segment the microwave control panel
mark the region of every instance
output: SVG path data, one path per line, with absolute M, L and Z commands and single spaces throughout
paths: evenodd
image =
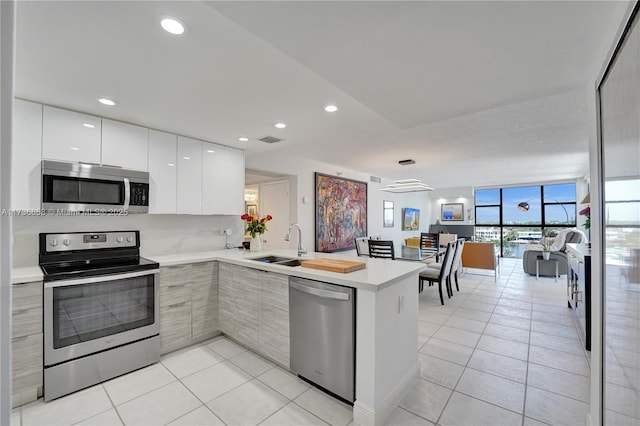
M 130 182 L 130 205 L 135 206 L 149 206 L 149 185 L 145 183 L 140 183 Z

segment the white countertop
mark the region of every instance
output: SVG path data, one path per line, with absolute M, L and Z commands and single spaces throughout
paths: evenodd
M 273 255 L 292 258 L 297 258 L 297 252 L 293 250 L 269 250 L 258 252 L 253 252 L 242 249 L 223 250 L 188 253 L 181 253 L 146 257 L 159 263 L 162 267 L 209 261 L 220 261 L 257 269 L 310 279 L 318 280 L 350 287 L 376 291 L 389 286 L 407 276 L 424 269 L 426 265 L 420 262 L 380 259 L 373 259 L 365 257 L 356 257 L 344 254 L 311 253 L 304 256 L 301 260 L 325 258 L 331 258 L 366 262 L 368 266 L 364 269 L 345 274 L 314 269 L 298 266 L 294 267 L 258 262 L 250 259 Z M 11 284 L 16 284 L 43 280 L 43 275 L 39 266 L 12 268 Z
M 297 252 L 293 250 L 267 250 L 259 252 L 253 252 L 241 249 L 231 249 L 206 252 L 185 253 L 157 256 L 146 256 L 150 259 L 159 262 L 161 266 L 167 266 L 216 260 L 252 268 L 294 276 L 322 281 L 351 287 L 376 291 L 389 286 L 407 276 L 424 269 L 426 265 L 420 262 L 380 259 L 373 259 L 365 257 L 356 257 L 344 254 L 312 253 L 303 256 L 300 260 L 331 258 L 364 262 L 368 265 L 364 269 L 345 274 L 314 269 L 298 266 L 294 267 L 258 262 L 250 259 L 273 255 L 292 258 L 297 258 Z
M 29 282 L 42 281 L 43 277 L 43 273 L 39 266 L 32 266 L 26 267 L 12 268 L 11 275 L 11 283 L 14 284 L 26 283 Z

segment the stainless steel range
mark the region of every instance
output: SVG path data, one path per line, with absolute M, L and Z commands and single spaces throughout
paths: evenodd
M 40 233 L 40 265 L 44 275 L 44 399 L 50 400 L 159 361 L 160 357 L 159 324 L 159 264 L 139 256 L 139 231 L 117 231 L 113 232 Z

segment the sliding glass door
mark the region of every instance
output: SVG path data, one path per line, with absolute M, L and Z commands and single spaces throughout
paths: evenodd
M 603 299 L 594 308 L 602 311 L 602 345 L 600 349 L 602 358 L 602 423 L 609 425 L 640 425 L 640 31 L 637 13 L 627 30 L 621 43 L 599 87 L 601 140 L 601 183 L 603 202 L 600 207 L 602 232 L 602 255 L 601 292 Z

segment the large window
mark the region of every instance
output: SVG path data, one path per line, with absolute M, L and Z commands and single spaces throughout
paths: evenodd
M 575 227 L 576 221 L 576 196 L 574 183 L 501 188 L 481 189 L 475 191 L 476 241 L 491 241 L 499 248 L 502 256 L 521 258 L 526 244 L 539 241 L 543 232 L 555 230 L 567 227 Z

